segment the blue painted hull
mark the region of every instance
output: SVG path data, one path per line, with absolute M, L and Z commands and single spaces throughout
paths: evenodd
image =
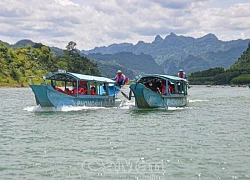
M 163 95 L 153 91 L 147 88 L 142 84 L 138 83 L 140 84 L 131 84 L 130 87 L 131 91 L 133 92 L 135 99 L 136 106 L 139 108 L 149 108 L 176 107 L 181 107 L 186 106 L 188 102 L 187 97 L 187 95 L 181 94 L 177 94 Z
M 37 104 L 41 106 L 42 107 L 53 107 L 72 106 L 77 106 L 98 107 L 110 107 L 117 106 L 115 99 L 115 96 L 99 95 L 82 95 L 74 96 L 65 94 L 61 92 L 56 91 L 51 85 L 30 85 L 31 88 L 35 95 L 36 100 Z

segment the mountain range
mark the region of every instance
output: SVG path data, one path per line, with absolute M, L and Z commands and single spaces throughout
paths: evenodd
M 144 55 L 150 55 L 159 66 L 163 69 L 166 74 L 176 74 L 180 68 L 184 69 L 188 73 L 207 69 L 215 67 L 220 67 L 229 68 L 232 64 L 236 62 L 243 52 L 247 49 L 250 39 L 241 40 L 243 39 L 228 41 L 222 41 L 218 39 L 215 35 L 211 33 L 199 38 L 188 37 L 184 36 L 178 36 L 173 33 L 171 33 L 163 39 L 161 36 L 157 35 L 152 43 L 147 43 L 140 41 L 134 45 L 130 43 L 112 44 L 106 47 L 97 47 L 91 50 L 86 51 L 84 50 L 80 52 L 85 55 L 90 57 L 94 57 L 94 54 L 99 53 L 99 61 L 101 58 L 101 53 L 106 59 L 109 55 L 111 60 L 113 56 L 118 54 L 116 53 L 127 52 L 132 53 L 139 56 L 143 54 Z M 140 65 L 142 69 L 148 69 L 147 65 L 142 62 Z M 125 66 L 125 61 L 124 63 L 119 60 L 120 64 Z M 155 72 L 159 72 L 157 68 Z

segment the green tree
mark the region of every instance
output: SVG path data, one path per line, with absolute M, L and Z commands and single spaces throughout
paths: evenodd
M 59 69 L 64 69 L 71 72 L 86 74 L 95 75 L 100 75 L 97 65 L 89 59 L 85 57 L 81 57 L 77 51 L 72 55 L 68 53 L 61 56 L 55 56 L 49 47 L 45 46 L 40 43 L 34 44 L 34 46 L 28 45 L 24 47 L 19 46 L 13 49 L 4 45 L 0 42 L 0 86 L 7 85 L 23 86 L 28 85 L 29 81 L 28 76 L 35 76 L 34 81 L 36 83 L 42 82 L 42 77 L 47 73 L 56 71 Z M 68 48 L 72 50 L 76 48 L 75 47 L 76 43 L 71 43 Z M 64 51 L 68 51 L 67 49 Z

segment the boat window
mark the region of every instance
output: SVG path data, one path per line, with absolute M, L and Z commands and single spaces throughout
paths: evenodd
M 164 87 L 165 88 L 166 86 L 166 80 L 158 77 L 145 77 L 147 78 L 142 78 L 139 80 L 139 84 L 140 83 L 144 84 L 144 86 L 158 93 L 163 94 L 165 91 Z
M 176 92 L 176 90 L 175 83 L 169 80 L 168 81 L 168 94 L 175 94 Z
M 177 83 L 178 91 L 179 94 L 183 94 L 186 95 L 187 93 L 187 86 L 185 82 L 181 81 Z
M 107 95 L 114 94 L 115 92 L 115 87 L 108 83 L 93 82 L 81 80 L 78 81 L 78 84 L 76 80 L 74 81 L 68 81 L 50 80 L 50 82 L 49 82 L 54 89 L 62 93 L 66 93 L 65 94 L 74 96 L 81 95 Z

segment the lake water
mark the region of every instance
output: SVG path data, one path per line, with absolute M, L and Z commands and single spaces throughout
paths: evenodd
M 241 87 L 216 87 L 194 86 L 189 90 L 189 105 L 184 108 L 179 108 L 148 110 L 140 110 L 134 107 L 133 102 L 128 102 L 122 97 L 123 102 L 120 108 L 82 108 L 64 107 L 60 109 L 45 109 L 36 107 L 33 92 L 28 88 L 0 88 L 0 179 L 98 179 L 102 180 L 119 179 L 168 180 L 185 179 L 189 180 L 196 179 L 250 179 L 250 89 Z M 123 91 L 128 92 L 128 87 Z

